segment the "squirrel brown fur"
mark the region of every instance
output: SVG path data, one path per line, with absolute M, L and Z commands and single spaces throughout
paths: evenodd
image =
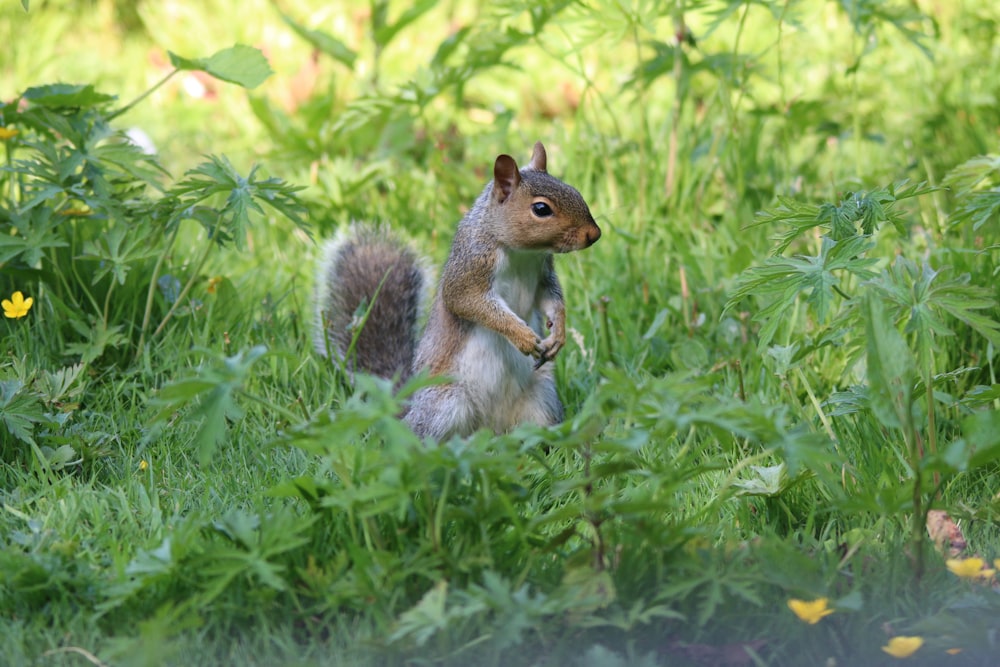
M 563 419 L 563 407 L 557 395 L 552 367 L 545 364 L 556 356 L 565 343 L 565 310 L 562 292 L 554 269 L 553 254 L 586 249 L 602 234 L 578 190 L 547 174 L 545 148 L 536 142 L 529 165 L 521 170 L 509 154 L 496 157 L 492 178 L 458 226 L 422 336 L 417 337 L 417 325 L 428 278 L 423 261 L 385 228 L 356 225 L 324 247 L 317 278 L 314 345 L 321 355 L 333 354 L 353 371 L 358 370 L 402 382 L 417 370 L 451 378 L 451 382 L 421 388 L 411 397 L 404 418 L 417 434 L 440 441 L 455 435 L 465 436 L 482 427 L 505 433 L 520 423 L 555 424 Z

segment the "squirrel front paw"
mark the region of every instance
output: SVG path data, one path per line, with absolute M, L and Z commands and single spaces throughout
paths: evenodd
M 565 343 L 565 338 L 552 334 L 544 340 L 538 345 L 538 352 L 536 361 L 534 367 L 537 370 L 545 363 L 554 359 Z
M 537 357 L 542 354 L 542 342 L 538 335 L 528 327 L 524 327 L 523 331 L 516 332 L 516 337 L 511 337 L 510 342 L 523 354 Z

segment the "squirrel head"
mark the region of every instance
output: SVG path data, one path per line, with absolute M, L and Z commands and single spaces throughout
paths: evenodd
M 546 172 L 547 158 L 545 149 L 541 142 L 536 142 L 529 165 L 523 169 L 519 169 L 514 159 L 506 154 L 499 155 L 495 160 L 493 181 L 489 204 L 492 211 L 491 217 L 497 224 L 494 231 L 501 242 L 508 247 L 524 250 L 540 250 L 554 252 L 570 252 L 587 248 L 600 238 L 601 231 L 591 214 L 588 205 L 577 190 Z

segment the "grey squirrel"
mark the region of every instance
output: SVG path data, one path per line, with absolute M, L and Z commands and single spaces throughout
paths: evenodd
M 563 420 L 563 407 L 557 395 L 552 366 L 545 364 L 556 356 L 565 343 L 565 310 L 562 292 L 554 269 L 553 254 L 586 249 L 600 238 L 601 232 L 581 194 L 574 188 L 547 174 L 545 146 L 535 143 L 529 166 L 519 170 L 514 158 L 504 154 L 496 158 L 492 178 L 458 226 L 422 336 L 417 337 L 417 325 L 429 277 L 422 261 L 410 248 L 383 228 L 357 225 L 324 246 L 319 266 L 315 296 L 314 348 L 322 355 L 332 354 L 355 370 L 403 382 L 414 372 L 425 370 L 432 376 L 446 375 L 451 382 L 422 388 L 411 397 L 404 418 L 417 435 L 440 441 L 485 427 L 501 434 L 524 422 L 550 426 Z M 345 359 L 353 337 L 357 336 L 352 358 Z M 364 324 L 354 319 L 371 306 Z M 550 333 L 543 338 L 543 323 Z

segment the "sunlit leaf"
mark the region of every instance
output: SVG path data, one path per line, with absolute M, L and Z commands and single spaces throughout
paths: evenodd
M 300 36 L 322 52 L 349 68 L 353 68 L 356 59 L 357 53 L 345 45 L 342 41 L 323 31 L 309 29 L 297 22 L 288 15 L 281 13 L 282 20 Z
M 93 85 L 52 84 L 48 85 L 29 88 L 22 93 L 22 98 L 36 105 L 53 108 L 72 107 L 91 107 L 105 104 L 118 98 L 116 96 L 96 92 Z
M 257 87 L 273 73 L 266 58 L 258 48 L 243 45 L 236 45 L 220 51 L 206 58 L 185 58 L 169 51 L 168 54 L 172 65 L 180 70 L 195 71 L 203 71 L 218 79 L 250 89 Z

